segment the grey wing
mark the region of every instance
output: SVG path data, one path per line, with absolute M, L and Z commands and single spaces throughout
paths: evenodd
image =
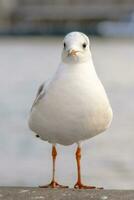
M 31 110 L 32 112 L 33 107 L 37 104 L 42 97 L 44 97 L 45 93 L 45 83 L 43 83 L 43 85 L 42 83 L 38 89 L 35 99 L 32 105 Z

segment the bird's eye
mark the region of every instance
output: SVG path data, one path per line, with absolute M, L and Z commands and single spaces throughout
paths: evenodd
M 66 43 L 64 41 L 64 45 L 63 43 L 64 46 L 64 50 L 66 47 Z
M 86 43 L 83 43 L 82 47 L 83 45 L 83 48 L 86 48 L 87 44 L 86 46 Z

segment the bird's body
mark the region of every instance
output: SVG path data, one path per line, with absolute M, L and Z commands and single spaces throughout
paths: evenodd
M 77 182 L 74 187 L 79 188 L 92 189 L 96 187 L 90 186 L 86 186 L 81 183 L 80 165 L 81 151 L 80 144 L 82 140 L 88 139 L 106 130 L 109 126 L 112 120 L 112 110 L 108 99 L 104 89 L 97 75 L 94 67 L 90 50 L 89 45 L 89 39 L 85 34 L 77 32 L 72 32 L 67 35 L 64 39 L 64 45 L 62 53 L 61 62 L 55 74 L 51 80 L 41 85 L 38 91 L 30 113 L 29 123 L 29 127 L 43 140 L 47 141 L 53 144 L 52 152 L 53 160 L 53 175 L 52 182 L 46 187 L 63 187 L 55 181 L 55 159 L 57 154 L 55 144 L 70 145 L 74 143 L 78 143 L 78 147 L 76 152 L 76 156 L 78 172 L 78 178 Z
M 53 78 L 47 85 L 44 89 L 45 94 L 32 109 L 29 124 L 31 129 L 39 135 L 41 139 L 49 141 L 51 143 L 57 143 L 65 145 L 69 145 L 82 140 L 88 139 L 102 132 L 107 129 L 111 121 L 112 117 L 112 112 L 106 94 L 102 85 L 96 74 L 93 63 L 89 61 L 85 63 L 72 65 L 72 64 L 61 63 L 60 67 Z

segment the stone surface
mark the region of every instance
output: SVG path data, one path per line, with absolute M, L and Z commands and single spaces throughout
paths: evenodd
M 0 200 L 63 200 L 61 199 L 70 200 L 115 200 L 133 200 L 134 198 L 134 191 L 130 190 L 86 190 L 66 189 L 49 189 L 33 188 L 27 187 L 23 188 L 19 187 L 0 187 Z

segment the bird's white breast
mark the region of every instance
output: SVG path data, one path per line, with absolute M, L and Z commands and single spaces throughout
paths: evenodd
M 55 76 L 46 89 L 46 93 L 44 97 L 35 105 L 31 113 L 29 123 L 31 129 L 40 135 L 43 140 L 47 140 L 52 143 L 59 143 L 64 145 L 68 145 L 78 141 L 87 139 L 96 135 L 104 131 L 108 127 L 111 122 L 112 118 L 112 111 L 104 89 L 95 72 L 93 65 L 88 63 L 66 66 L 68 65 L 62 63 L 61 67 L 57 72 Z

